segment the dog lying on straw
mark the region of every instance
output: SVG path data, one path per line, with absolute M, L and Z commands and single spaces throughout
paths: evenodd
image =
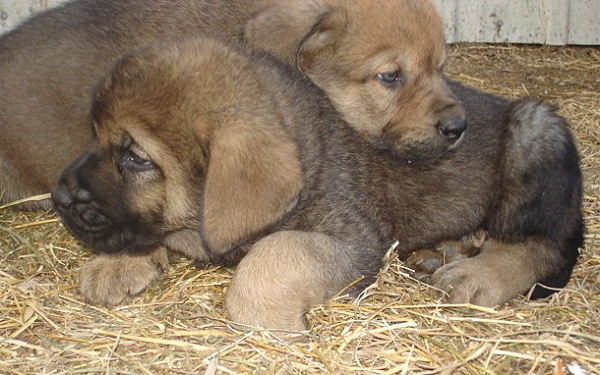
M 532 100 L 517 101 L 507 108 L 498 105 L 495 97 L 478 94 L 476 105 L 485 116 L 471 123 L 460 147 L 426 164 L 407 165 L 387 151 L 374 148 L 340 117 L 325 95 L 298 72 L 264 55 L 253 55 L 215 39 L 199 38 L 161 43 L 124 56 L 100 84 L 91 108 L 95 134 L 91 147 L 65 170 L 52 196 L 68 227 L 87 245 L 103 253 L 83 270 L 82 290 L 90 299 L 111 304 L 142 289 L 159 274 L 166 261 L 166 247 L 199 261 L 238 266 L 226 296 L 227 311 L 235 322 L 275 329 L 304 330 L 303 314 L 308 306 L 325 301 L 344 288 L 355 294 L 374 281 L 389 245 L 398 238 L 400 255 L 486 227 L 494 238 L 477 255 L 448 264 L 434 272 L 434 283 L 448 291 L 453 300 L 489 305 L 500 304 L 540 283 L 557 288 L 567 283 L 582 237 L 581 202 L 581 180 L 576 149 L 566 123 L 548 105 Z M 533 297 L 547 295 L 550 291 L 538 286 Z M 487 117 L 509 119 L 503 122 L 489 122 Z

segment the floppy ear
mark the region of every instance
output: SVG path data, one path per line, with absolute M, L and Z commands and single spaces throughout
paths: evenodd
M 337 7 L 324 6 L 321 2 L 311 1 L 290 1 L 267 6 L 255 14 L 245 25 L 243 38 L 248 48 L 258 51 L 266 51 L 273 54 L 283 61 L 292 66 L 298 63 L 299 51 L 311 54 L 316 53 L 321 48 L 334 42 L 338 31 L 342 30 L 348 19 L 343 8 Z
M 303 172 L 296 145 L 283 128 L 275 124 L 254 123 L 242 124 L 238 123 L 234 126 L 223 126 L 214 133 L 210 142 L 210 155 L 205 185 L 203 204 L 203 237 L 210 250 L 216 254 L 222 254 L 241 242 L 250 238 L 274 224 L 291 209 L 303 187 Z
M 303 71 L 308 73 L 314 68 L 319 69 L 320 71 L 324 70 L 322 66 L 318 68 L 316 65 L 325 65 L 333 58 L 334 53 L 326 53 L 327 49 L 334 48 L 346 30 L 349 20 L 345 9 L 340 7 L 336 7 L 331 9 L 320 17 L 319 21 L 313 26 L 309 34 L 305 36 L 298 48 L 296 56 L 296 65 Z

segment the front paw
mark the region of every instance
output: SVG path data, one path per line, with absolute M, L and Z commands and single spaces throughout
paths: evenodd
M 467 303 L 490 307 L 505 301 L 497 297 L 495 290 L 500 286 L 495 284 L 494 278 L 490 274 L 488 267 L 475 259 L 464 259 L 456 262 L 444 265 L 435 272 L 431 278 L 431 284 L 447 293 L 448 299 L 450 303 L 460 304 Z
M 537 282 L 539 267 L 522 244 L 507 245 L 491 241 L 488 248 L 479 255 L 444 265 L 435 272 L 431 280 L 433 285 L 447 293 L 451 303 L 468 303 L 490 307 L 505 303 L 519 294 L 527 292 Z
M 127 297 L 139 295 L 155 280 L 160 277 L 168 265 L 168 258 L 166 249 L 160 248 L 150 254 L 139 255 L 119 254 L 102 254 L 82 267 L 80 278 L 80 290 L 88 302 L 110 306 L 115 306 L 119 304 Z

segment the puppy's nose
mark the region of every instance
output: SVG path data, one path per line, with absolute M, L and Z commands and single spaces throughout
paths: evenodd
M 454 120 L 444 121 L 439 123 L 438 126 L 440 133 L 450 140 L 454 141 L 459 139 L 466 129 L 467 127 L 466 121 L 463 119 L 452 119 Z
M 59 184 L 52 189 L 51 193 L 51 197 L 54 204 L 57 208 L 67 208 L 73 203 L 73 199 L 67 190 Z

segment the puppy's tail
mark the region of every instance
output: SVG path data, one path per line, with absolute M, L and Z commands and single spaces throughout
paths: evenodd
M 507 112 L 506 122 L 505 149 L 502 172 L 503 176 L 503 198 L 494 230 L 507 240 L 519 241 L 525 238 L 538 237 L 548 239 L 554 245 L 547 248 L 547 262 L 553 265 L 554 272 L 539 283 L 555 288 L 563 287 L 568 281 L 579 254 L 579 249 L 583 244 L 585 230 L 582 213 L 582 202 L 583 192 L 580 159 L 574 138 L 565 119 L 558 115 L 554 106 L 534 99 L 528 98 L 513 103 Z M 553 292 L 537 288 L 532 297 L 542 297 Z

